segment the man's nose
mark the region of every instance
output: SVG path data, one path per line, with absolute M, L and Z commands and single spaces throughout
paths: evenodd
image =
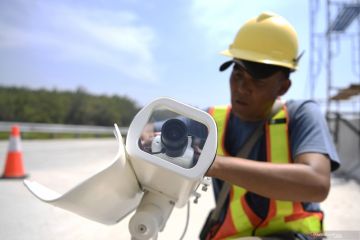
M 237 81 L 237 84 L 236 89 L 239 93 L 246 94 L 251 94 L 252 90 L 252 88 L 250 80 L 249 80 L 245 78 L 246 79 L 243 79 L 239 81 Z

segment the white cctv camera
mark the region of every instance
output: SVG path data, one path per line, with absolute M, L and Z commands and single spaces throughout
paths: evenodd
M 200 110 L 168 98 L 161 98 L 154 101 L 140 110 L 133 120 L 128 131 L 125 149 L 119 132 L 115 124 L 116 134 L 119 144 L 119 152 L 114 161 L 109 167 L 98 173 L 61 195 L 37 183 L 25 180 L 25 184 L 31 192 L 41 200 L 99 222 L 107 224 L 115 224 L 136 209 L 129 223 L 129 228 L 132 238 L 141 240 L 156 238 L 158 232 L 163 230 L 174 206 L 183 207 L 202 182 L 205 174 L 215 158 L 217 142 L 217 132 L 215 122 L 209 114 Z
M 201 182 L 206 172 L 213 162 L 216 152 L 217 139 L 216 126 L 211 116 L 204 112 L 192 107 L 167 98 L 161 98 L 144 107 L 135 117 L 130 126 L 126 143 L 126 149 L 129 156 L 136 176 L 145 193 L 141 203 L 129 224 L 131 234 L 137 239 L 146 239 L 163 229 L 174 205 L 178 207 L 183 207 Z

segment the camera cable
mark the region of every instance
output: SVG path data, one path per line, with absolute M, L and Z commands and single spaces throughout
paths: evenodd
M 188 228 L 190 216 L 190 201 L 188 201 L 187 204 L 187 214 L 185 226 L 182 234 L 180 238 L 180 240 L 183 240 L 186 234 Z

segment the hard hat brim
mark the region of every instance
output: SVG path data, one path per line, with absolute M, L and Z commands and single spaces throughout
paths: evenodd
M 297 69 L 296 59 L 295 58 L 293 62 L 288 62 L 284 60 L 282 61 L 276 61 L 271 59 L 271 57 L 261 54 L 254 52 L 237 50 L 235 49 L 227 49 L 225 50 L 220 52 L 220 54 L 229 57 L 233 57 L 231 58 L 237 59 L 255 62 L 265 64 L 278 66 L 285 67 L 291 69 L 291 71 L 293 71 Z
M 289 72 L 291 70 L 290 69 L 280 66 L 273 65 L 269 64 L 265 64 L 256 62 L 243 60 L 239 59 L 234 59 L 227 61 L 220 65 L 219 69 L 220 71 L 224 71 L 230 67 L 233 64 L 247 72 L 253 79 L 262 79 L 267 78 L 279 71 L 287 71 L 285 70 L 286 68 Z

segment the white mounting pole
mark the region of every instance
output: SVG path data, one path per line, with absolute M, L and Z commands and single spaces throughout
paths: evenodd
M 134 215 L 130 220 L 129 225 L 129 230 L 133 240 L 140 240 L 157 239 L 158 232 L 163 230 L 175 204 L 172 200 L 161 194 L 147 191 L 144 195 Z

